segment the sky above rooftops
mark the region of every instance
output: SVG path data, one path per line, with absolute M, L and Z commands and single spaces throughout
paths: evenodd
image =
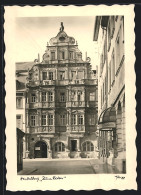
M 87 56 L 91 58 L 92 69 L 93 68 L 94 70 L 97 63 L 97 45 L 93 40 L 95 17 L 93 16 L 87 16 L 83 17 L 79 16 L 75 17 L 75 16 L 71 17 L 67 16 L 69 17 L 20 17 L 16 18 L 16 57 L 15 61 L 18 62 L 34 61 L 38 57 L 38 53 L 40 54 L 40 58 L 42 61 L 42 57 L 45 52 L 47 43 L 51 38 L 56 36 L 58 34 L 60 27 L 60 23 L 63 22 L 64 26 L 64 31 L 68 34 L 66 35 L 71 36 L 75 38 L 75 39 L 78 43 L 78 47 L 82 53 L 83 59 L 84 61 L 86 58 L 86 53 L 87 51 Z

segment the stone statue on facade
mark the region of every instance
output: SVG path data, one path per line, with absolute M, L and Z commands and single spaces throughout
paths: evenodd
M 63 22 L 61 22 L 60 32 L 62 32 L 64 29 Z

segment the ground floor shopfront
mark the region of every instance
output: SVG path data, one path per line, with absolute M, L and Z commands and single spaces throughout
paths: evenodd
M 109 107 L 102 112 L 99 118 L 99 145 L 98 143 L 99 149 L 99 158 L 103 159 L 103 161 L 111 165 L 116 167 L 121 173 L 126 173 L 126 138 L 125 119 L 125 91 L 123 90 L 118 97 L 111 107 Z
M 52 135 L 44 134 L 30 134 L 26 135 L 25 140 L 25 158 L 74 158 L 98 158 L 97 143 L 97 137 L 95 133 L 89 134 L 88 135 L 80 134 L 61 133 L 61 134 Z

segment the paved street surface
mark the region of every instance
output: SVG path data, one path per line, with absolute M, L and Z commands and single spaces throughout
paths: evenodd
M 71 159 L 61 160 L 55 159 L 51 160 L 47 159 L 27 159 L 23 161 L 23 170 L 18 173 L 20 175 L 44 175 L 71 174 L 93 174 L 112 173 L 119 173 L 117 169 L 114 167 L 104 164 L 97 159 Z

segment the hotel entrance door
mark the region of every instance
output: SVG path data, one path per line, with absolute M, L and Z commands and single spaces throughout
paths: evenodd
M 45 142 L 41 141 L 37 142 L 35 145 L 35 150 L 34 148 L 35 152 L 34 155 L 35 153 L 35 158 L 47 158 L 47 146 Z

